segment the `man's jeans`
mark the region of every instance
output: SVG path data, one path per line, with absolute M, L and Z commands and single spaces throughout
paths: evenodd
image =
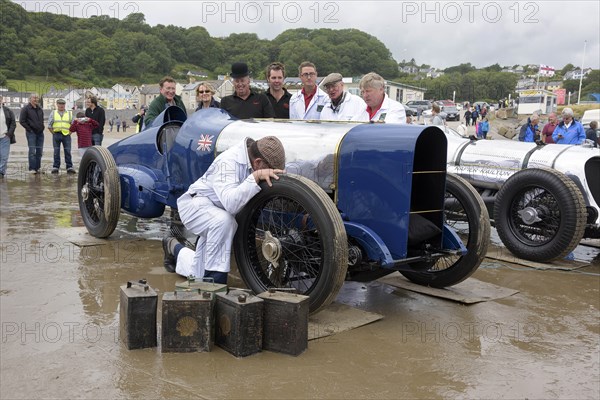
M 103 135 L 104 134 L 92 134 L 92 144 L 94 145 L 98 145 L 98 146 L 102 145 Z
M 43 150 L 44 136 L 43 132 L 37 133 L 26 131 L 26 136 L 28 144 L 29 150 L 28 154 L 29 170 L 39 171 L 41 167 L 41 162 Z
M 5 175 L 6 173 L 7 166 L 10 148 L 10 139 L 9 137 L 5 135 L 4 137 L 0 139 L 0 174 Z
M 65 161 L 66 167 L 68 169 L 73 167 L 72 159 L 71 154 L 71 135 L 64 135 L 60 133 L 53 133 L 53 139 L 54 155 L 53 168 L 59 169 L 61 161 L 60 154 L 60 149 L 61 143 L 63 144 Z

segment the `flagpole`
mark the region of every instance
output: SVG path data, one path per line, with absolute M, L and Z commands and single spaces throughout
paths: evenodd
M 580 103 L 581 93 L 583 74 L 584 64 L 586 48 L 587 40 L 585 40 L 584 43 L 584 47 L 582 59 L 581 72 L 579 85 L 578 96 L 578 100 L 577 104 L 579 105 Z

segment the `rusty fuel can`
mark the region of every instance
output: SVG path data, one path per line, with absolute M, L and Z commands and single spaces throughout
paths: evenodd
M 264 300 L 263 315 L 263 349 L 297 356 L 307 349 L 308 345 L 308 331 L 309 297 L 289 292 L 284 292 L 277 289 L 269 289 L 269 291 L 258 294 L 258 297 Z
M 211 351 L 214 343 L 214 294 L 209 292 L 187 291 L 180 292 L 165 292 L 162 299 L 162 323 L 161 352 L 196 352 Z
M 121 340 L 129 350 L 153 347 L 157 347 L 157 321 L 156 321 L 158 297 L 156 292 L 147 284 L 145 280 L 140 280 L 136 282 L 130 281 L 125 285 L 120 286 L 120 336 Z
M 186 281 L 182 282 L 176 283 L 175 291 L 199 291 L 204 292 L 206 291 L 214 293 L 225 292 L 227 291 L 227 284 L 214 283 L 214 280 L 211 278 L 203 278 L 199 279 L 192 277 L 188 277 Z
M 227 293 L 223 292 L 216 294 L 216 327 L 215 340 L 216 344 L 236 357 L 244 357 L 261 351 L 262 347 L 263 333 L 263 300 L 243 290 L 231 290 Z

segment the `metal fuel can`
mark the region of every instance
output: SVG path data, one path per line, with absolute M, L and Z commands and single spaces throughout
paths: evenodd
M 243 290 L 231 290 L 227 292 L 216 293 L 216 326 L 215 341 L 217 345 L 237 357 L 245 357 L 261 351 L 263 340 L 263 300 Z
M 227 291 L 227 284 L 214 283 L 214 280 L 211 278 L 202 278 L 198 279 L 191 276 L 189 276 L 186 281 L 182 282 L 176 283 L 175 291 L 199 291 L 204 292 L 206 291 L 214 293 L 225 292 Z
M 308 346 L 308 331 L 309 297 L 289 292 L 284 292 L 279 289 L 269 289 L 269 291 L 258 294 L 258 297 L 264 300 L 263 317 L 263 349 L 297 356 L 306 350 Z
M 162 298 L 162 319 L 161 352 L 200 352 L 211 351 L 214 344 L 214 294 L 209 292 L 186 291 L 180 292 L 165 292 Z
M 136 281 L 128 281 L 126 285 L 120 286 L 120 336 L 121 340 L 129 350 L 153 347 L 157 347 L 157 309 L 158 297 L 156 292 L 147 284 L 145 280 Z

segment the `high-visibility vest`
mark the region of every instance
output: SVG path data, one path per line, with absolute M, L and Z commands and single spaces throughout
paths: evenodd
M 72 120 L 72 116 L 71 111 L 65 111 L 61 117 L 60 113 L 55 109 L 53 116 L 53 120 L 52 129 L 55 133 L 60 132 L 64 135 L 69 135 L 69 130 Z

